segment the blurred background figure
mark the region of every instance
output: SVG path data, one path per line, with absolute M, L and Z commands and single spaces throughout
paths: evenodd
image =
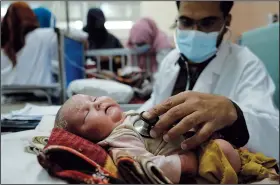
M 149 53 L 154 54 L 151 58 L 152 71 L 155 72 L 157 71 L 157 67 L 165 56 L 172 50 L 172 45 L 166 34 L 158 28 L 154 20 L 153 20 L 149 18 L 142 18 L 135 23 L 131 29 L 130 32 L 128 40 L 128 44 L 127 44 L 129 48 L 134 48 L 138 46 L 148 45 L 150 46 Z M 144 57 L 140 56 L 139 63 L 139 64 L 142 69 L 145 61 Z
M 140 88 L 134 88 L 135 93 L 142 98 L 148 98 L 152 92 L 153 86 L 152 79 L 156 78 L 156 73 L 160 64 L 163 59 L 172 49 L 171 41 L 168 39 L 167 35 L 158 28 L 155 21 L 149 18 L 140 18 L 132 27 L 128 39 L 127 46 L 130 48 L 134 48 L 146 45 L 149 46 L 148 51 L 141 55 L 137 56 L 138 60 L 138 66 L 143 70 L 147 69 L 146 66 L 147 57 L 149 58 L 150 64 L 148 64 L 153 74 L 142 84 Z M 132 60 L 136 60 L 133 57 Z
M 37 19 L 39 22 L 41 28 L 46 28 L 55 27 L 56 23 L 56 19 L 53 13 L 48 9 L 44 7 L 39 7 L 34 9 L 33 10 L 33 11 L 35 14 L 37 18 Z
M 88 10 L 87 19 L 87 23 L 83 30 L 88 33 L 89 49 L 106 49 L 119 48 L 123 48 L 122 44 L 121 43 L 115 36 L 108 32 L 108 31 L 105 27 L 105 22 L 106 20 L 104 14 L 101 9 L 97 8 L 92 8 Z
M 108 49 L 119 48 L 123 48 L 123 46 L 119 40 L 119 39 L 110 33 L 108 31 L 105 27 L 105 25 L 106 19 L 102 10 L 98 8 L 92 8 L 88 10 L 87 19 L 87 23 L 83 30 L 88 33 L 88 39 L 89 49 Z M 109 59 L 107 56 L 103 56 L 100 58 L 101 62 L 101 68 L 104 69 L 109 69 Z M 121 69 L 121 61 L 119 57 L 114 57 L 113 62 L 113 71 L 116 72 L 120 67 Z M 96 61 L 95 57 L 92 59 Z
M 44 7 L 37 7 L 39 8 L 34 8 L 33 11 L 38 21 L 41 28 L 55 28 L 56 26 L 56 18 L 54 14 L 48 9 Z M 59 68 L 58 61 L 56 60 L 52 60 L 51 64 L 52 66 L 52 75 L 54 79 L 55 82 L 59 81 L 58 80 Z
M 51 64 L 51 59 L 56 59 L 57 53 L 57 38 L 54 29 L 43 28 L 39 28 L 39 23 L 32 9 L 24 2 L 14 2 L 9 7 L 6 14 L 3 19 L 1 26 L 1 85 L 48 85 L 52 83 Z

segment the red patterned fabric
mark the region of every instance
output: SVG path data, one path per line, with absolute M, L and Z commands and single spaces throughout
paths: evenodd
M 104 149 L 97 145 L 87 140 L 75 135 L 68 132 L 62 129 L 54 128 L 49 139 L 48 143 L 43 150 L 38 156 L 38 161 L 41 166 L 47 170 L 50 175 L 67 181 L 71 183 L 101 184 L 107 184 L 111 183 L 116 184 L 123 183 L 123 181 L 119 179 L 119 177 L 116 166 L 114 164 L 111 158 Z
M 105 163 L 108 156 L 107 152 L 101 147 L 98 145 L 85 139 L 64 130 L 65 129 L 54 128 L 49 139 L 48 144 L 44 147 L 47 148 L 52 145 L 57 145 L 69 147 L 81 153 L 97 163 L 98 164 L 105 167 Z

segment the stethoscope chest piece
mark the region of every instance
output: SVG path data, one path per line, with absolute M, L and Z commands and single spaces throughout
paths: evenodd
M 142 116 L 144 112 L 143 112 L 139 114 L 139 119 L 135 121 L 134 125 L 133 125 L 136 130 L 142 137 L 151 138 L 150 133 L 151 130 L 159 120 L 159 117 L 157 117 L 151 120 L 148 120 L 146 119 Z M 189 131 L 184 134 L 183 135 L 184 138 L 187 139 L 195 135 L 196 132 L 194 131 Z
M 154 125 L 158 122 L 159 118 L 158 117 L 154 119 L 150 120 L 145 119 L 142 115 L 143 115 L 144 112 L 142 112 L 141 114 L 140 112 L 139 119 L 134 123 L 134 127 L 139 134 L 144 137 L 151 138 L 150 133 L 150 131 Z

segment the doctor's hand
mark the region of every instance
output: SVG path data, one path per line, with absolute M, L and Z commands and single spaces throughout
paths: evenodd
M 167 142 L 175 139 L 179 137 L 185 133 L 193 129 L 196 130 L 196 134 L 182 142 L 181 146 L 184 150 L 188 149 L 192 149 L 198 146 L 211 137 L 213 133 L 225 127 L 229 126 L 235 122 L 237 118 L 237 113 L 235 108 L 232 102 L 228 98 L 221 96 L 188 91 L 190 92 L 183 92 L 177 95 L 171 97 L 163 103 L 157 105 L 150 110 L 144 113 L 143 116 L 148 119 L 154 118 L 157 116 L 161 116 L 160 119 L 150 132 L 151 136 L 154 138 L 158 137 L 164 134 L 163 139 Z

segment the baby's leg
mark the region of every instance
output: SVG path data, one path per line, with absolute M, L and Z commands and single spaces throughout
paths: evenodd
M 222 139 L 215 139 L 215 141 L 219 146 L 220 148 L 223 152 L 231 165 L 235 171 L 236 172 L 238 173 L 240 171 L 241 165 L 241 160 L 239 154 L 233 147 L 230 143 Z

